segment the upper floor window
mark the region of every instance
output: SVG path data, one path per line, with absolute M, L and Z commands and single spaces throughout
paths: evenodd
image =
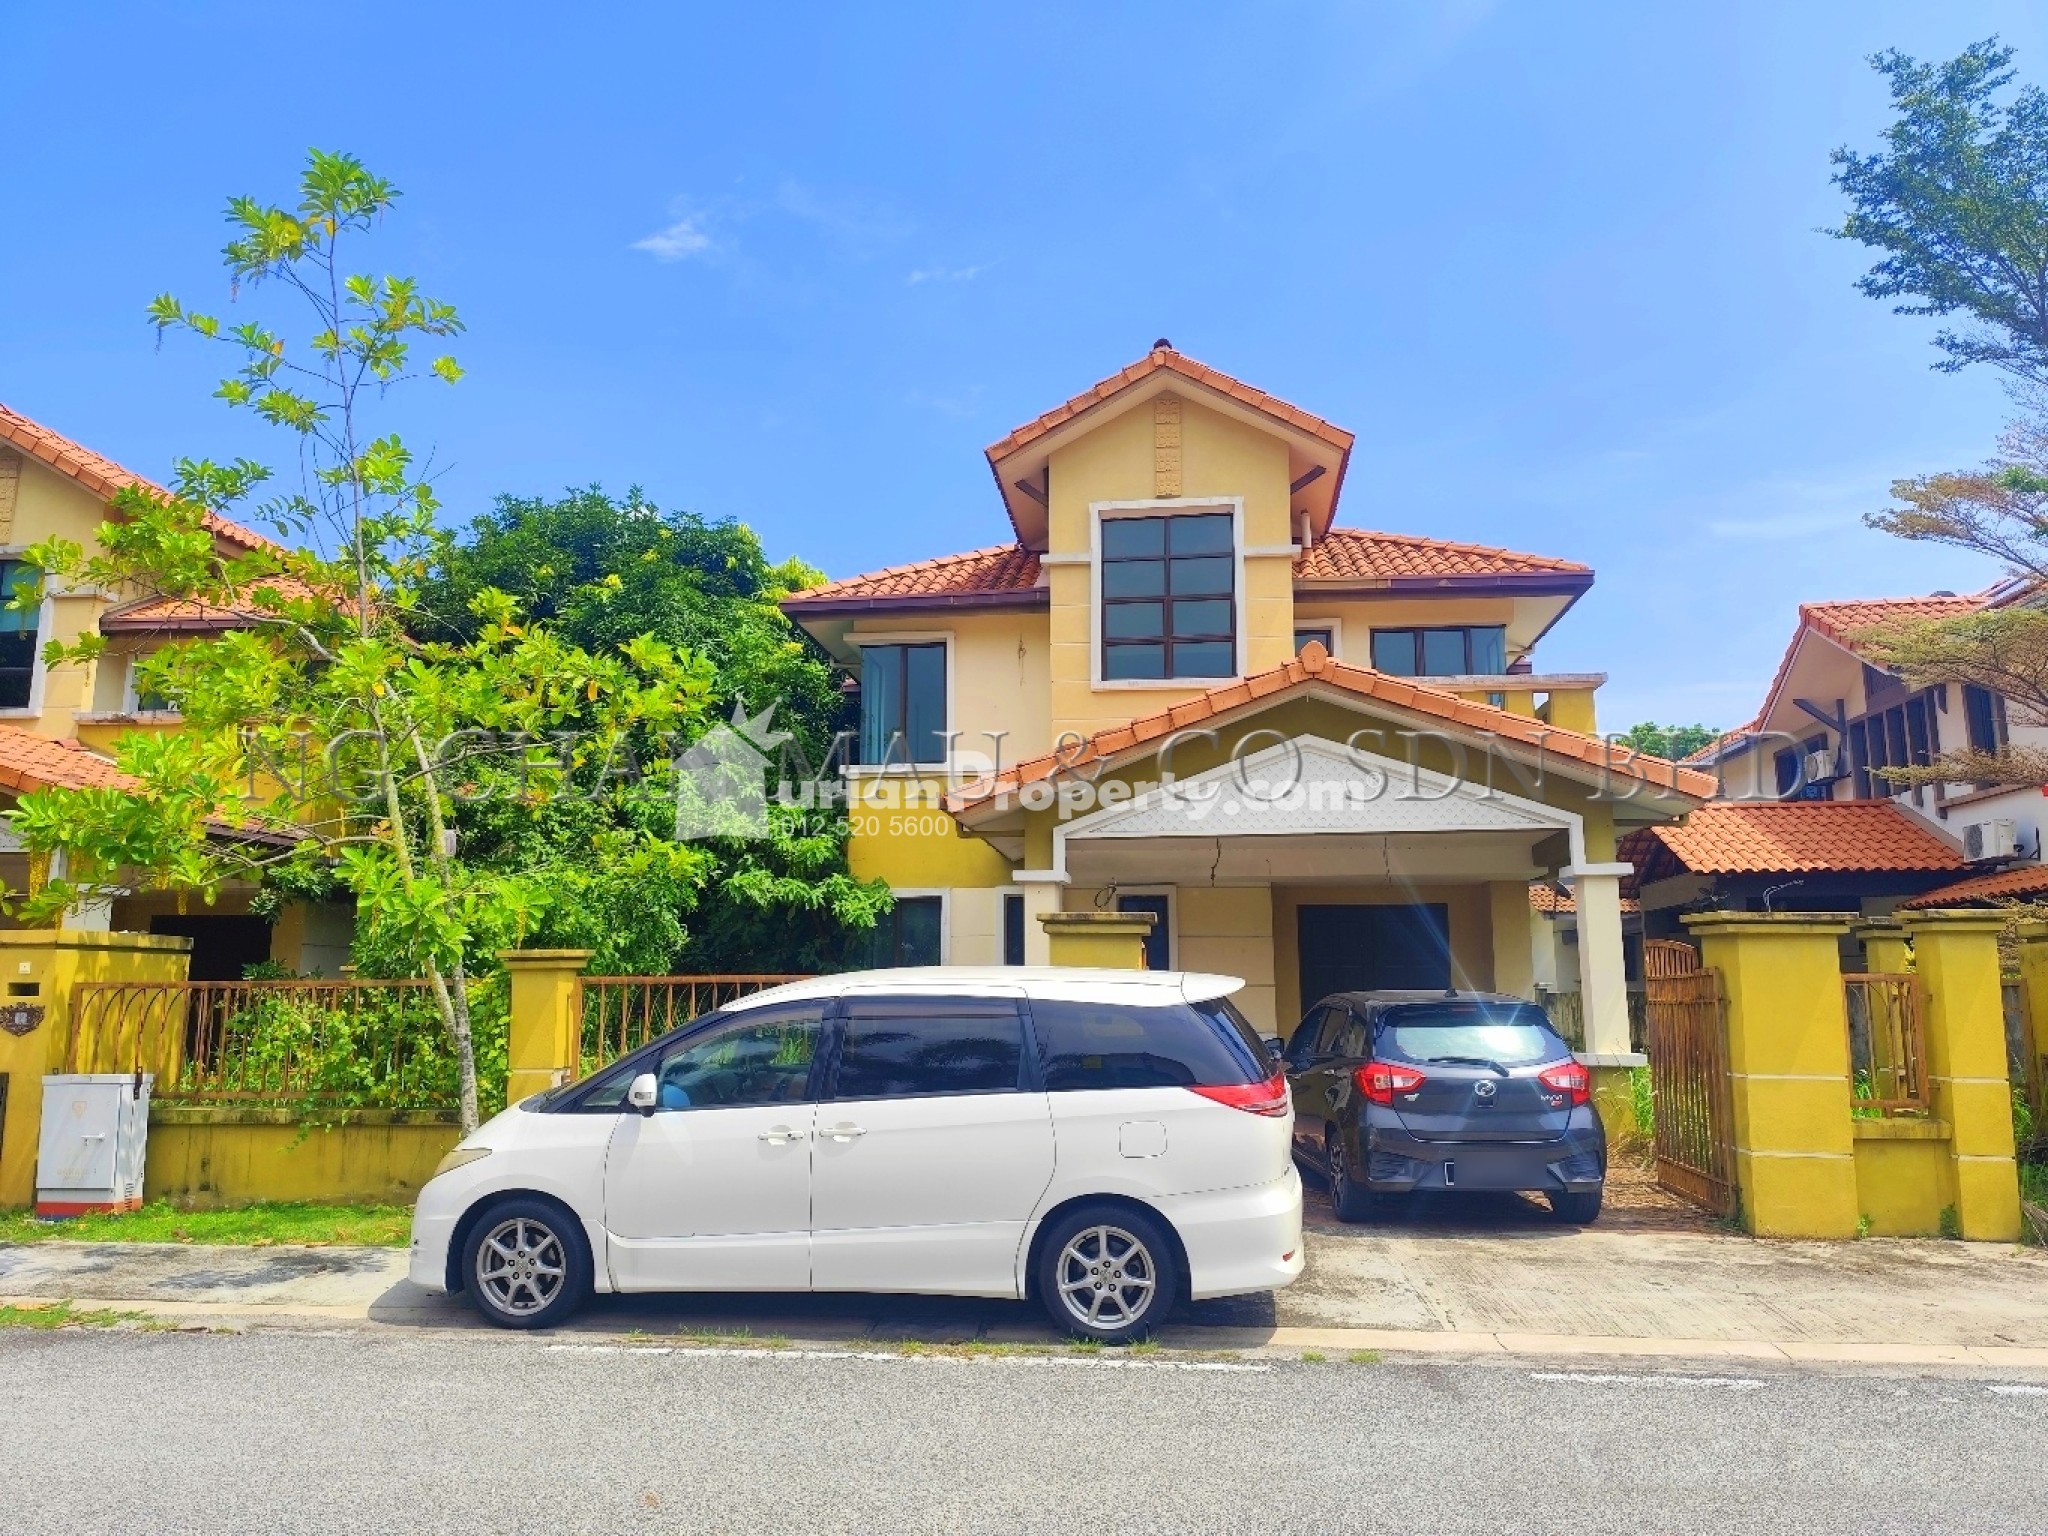
M 1106 518 L 1101 523 L 1102 675 L 1105 681 L 1232 677 L 1236 670 L 1235 558 L 1232 514 L 1222 513 Z
M 867 765 L 943 764 L 947 760 L 946 677 L 946 648 L 943 642 L 864 645 L 862 649 L 860 764 Z
M 38 643 L 37 614 L 15 610 L 9 606 L 20 589 L 34 585 L 35 569 L 20 560 L 0 560 L 0 708 L 19 709 L 29 708 Z
M 2007 743 L 2007 720 L 2003 697 L 1979 686 L 1967 684 L 1962 688 L 1966 729 L 1969 748 L 1974 751 L 1992 753 L 2002 751 Z
M 1334 628 L 1329 626 L 1297 625 L 1294 631 L 1294 651 L 1298 655 L 1312 642 L 1320 644 L 1328 654 L 1335 655 Z
M 1489 676 L 1505 674 L 1507 664 L 1504 625 L 1373 630 L 1371 639 L 1372 663 L 1376 670 L 1397 676 Z

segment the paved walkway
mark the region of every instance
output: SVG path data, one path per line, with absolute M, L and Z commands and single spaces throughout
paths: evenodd
M 1187 1346 L 1656 1354 L 2048 1365 L 2048 1252 L 1941 1241 L 1763 1242 L 1719 1230 L 1652 1187 L 1621 1187 L 1612 1213 L 1587 1230 L 1558 1226 L 1539 1203 L 1513 1197 L 1425 1204 L 1382 1226 L 1342 1226 L 1311 1192 L 1307 1272 L 1279 1296 L 1229 1299 L 1186 1307 L 1169 1340 Z M 91 1300 L 223 1321 L 472 1328 L 484 1326 L 465 1302 L 420 1292 L 406 1282 L 403 1251 L 370 1248 L 250 1247 L 51 1243 L 0 1249 L 0 1297 Z M 1037 1310 L 1025 1304 L 879 1296 L 714 1296 L 599 1298 L 575 1326 L 594 1331 L 742 1330 L 800 1338 L 1042 1339 L 1050 1337 Z

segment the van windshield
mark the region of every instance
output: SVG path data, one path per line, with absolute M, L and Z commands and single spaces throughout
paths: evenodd
M 1551 1030 L 1541 1012 L 1528 1006 L 1488 1006 L 1480 1004 L 1446 1004 L 1399 1008 L 1388 1013 L 1377 1043 L 1377 1052 L 1420 1063 L 1460 1061 L 1511 1067 L 1553 1061 L 1569 1054 L 1562 1040 Z

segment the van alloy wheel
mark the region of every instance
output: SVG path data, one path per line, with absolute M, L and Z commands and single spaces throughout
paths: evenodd
M 542 1222 L 523 1215 L 504 1220 L 485 1234 L 477 1250 L 475 1264 L 477 1284 L 491 1306 L 510 1316 L 525 1317 L 543 1310 L 560 1293 L 568 1278 L 568 1260 L 561 1238 Z
M 1083 1228 L 1063 1247 L 1054 1269 L 1061 1302 L 1074 1319 L 1095 1329 L 1119 1329 L 1138 1322 L 1152 1306 L 1158 1287 L 1158 1270 L 1152 1255 L 1140 1239 L 1124 1228 L 1105 1224 Z

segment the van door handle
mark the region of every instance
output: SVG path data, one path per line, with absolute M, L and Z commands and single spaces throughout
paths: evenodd
M 846 1123 L 831 1127 L 821 1128 L 817 1133 L 820 1137 L 842 1142 L 850 1142 L 866 1134 L 865 1128 Z
M 776 1126 L 759 1133 L 758 1139 L 772 1145 L 785 1145 L 791 1142 L 803 1139 L 803 1133 L 786 1126 Z

